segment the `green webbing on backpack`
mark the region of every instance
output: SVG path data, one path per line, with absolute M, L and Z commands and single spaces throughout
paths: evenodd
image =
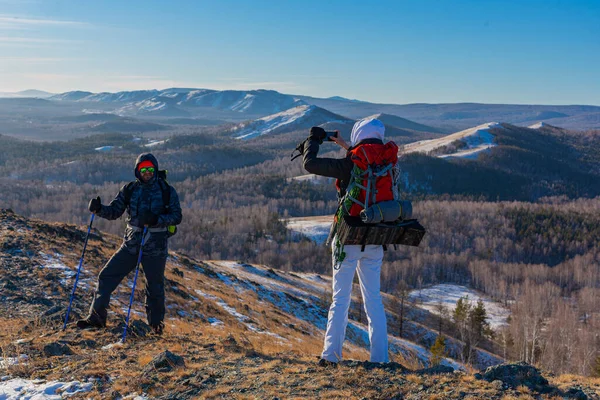
M 356 182 L 356 179 L 361 177 L 365 173 L 357 166 L 355 164 L 351 174 L 351 179 L 347 189 L 346 193 L 340 202 L 340 206 L 338 209 L 334 223 L 338 225 L 345 215 L 349 215 L 349 211 L 353 203 L 357 203 L 364 207 L 364 205 L 357 200 L 360 193 L 361 188 L 365 188 Z M 336 262 L 334 266 L 335 269 L 339 269 L 339 265 L 345 258 L 346 254 L 343 250 L 343 247 L 336 235 L 335 240 L 333 254 Z M 335 229 L 337 232 L 337 227 Z

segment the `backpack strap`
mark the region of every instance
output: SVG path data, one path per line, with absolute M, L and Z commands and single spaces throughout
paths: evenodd
M 131 181 L 133 182 L 129 182 L 124 188 L 125 204 L 129 206 L 130 202 L 132 195 L 133 191 L 135 187 L 138 183 L 137 181 Z
M 159 184 L 161 187 L 162 197 L 164 206 L 167 211 L 169 210 L 170 198 L 170 187 L 166 180 L 162 178 L 158 179 Z

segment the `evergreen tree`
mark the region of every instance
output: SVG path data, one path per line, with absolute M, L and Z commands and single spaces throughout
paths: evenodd
M 438 335 L 435 342 L 430 348 L 431 356 L 430 360 L 431 366 L 436 366 L 440 364 L 442 359 L 447 356 L 446 349 L 445 337 L 442 335 Z
M 483 337 L 490 335 L 490 329 L 489 324 L 487 321 L 487 312 L 484 305 L 483 300 L 479 299 L 476 306 L 471 309 L 469 316 L 470 321 L 471 329 L 476 339 L 479 340 Z

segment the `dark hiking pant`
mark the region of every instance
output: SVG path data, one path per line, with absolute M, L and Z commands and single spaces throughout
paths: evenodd
M 111 258 L 100 272 L 94 298 L 90 310 L 90 317 L 103 325 L 106 323 L 107 313 L 111 294 L 128 274 L 135 269 L 137 262 L 138 254 L 132 254 L 126 247 L 121 247 Z M 164 275 L 166 260 L 166 256 L 158 256 L 146 255 L 142 253 L 141 266 L 146 279 L 146 285 L 145 289 L 146 299 L 146 312 L 149 325 L 156 326 L 162 324 L 165 312 L 165 298 Z

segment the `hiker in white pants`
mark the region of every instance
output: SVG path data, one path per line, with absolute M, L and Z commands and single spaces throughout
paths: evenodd
M 333 273 L 333 300 L 329 310 L 328 323 L 322 355 L 322 359 L 332 362 L 339 362 L 342 358 L 342 348 L 345 337 L 346 328 L 348 323 L 348 312 L 351 300 L 352 284 L 356 269 L 357 270 L 368 323 L 369 340 L 371 345 L 370 352 L 370 362 L 388 362 L 388 346 L 386 317 L 380 292 L 380 274 L 383 256 L 383 248 L 379 245 L 366 245 L 363 252 L 360 245 L 347 245 L 343 247 L 347 255 L 342 263 L 335 266 Z
M 348 311 L 351 300 L 352 284 L 355 271 L 358 270 L 361 292 L 368 321 L 369 338 L 371 346 L 370 362 L 388 362 L 388 350 L 386 317 L 380 292 L 380 274 L 383 256 L 383 245 L 366 245 L 363 250 L 361 245 L 347 245 L 342 247 L 346 257 L 337 258 L 341 253 L 335 250 L 336 238 L 332 241 L 333 265 L 333 297 L 329 312 L 327 328 L 320 366 L 335 366 L 342 358 L 342 349 L 348 322 Z M 350 146 L 338 135 L 328 135 L 322 127 L 312 127 L 308 138 L 297 148 L 303 156 L 303 166 L 309 173 L 336 178 L 336 188 L 338 192 L 338 199 L 342 199 L 350 182 L 354 166 L 352 151 L 366 148 L 382 150 L 387 146 L 383 144 L 385 128 L 382 122 L 371 117 L 356 122 L 352 130 Z M 332 158 L 318 157 L 319 146 L 327 139 L 334 142 L 348 151 L 344 158 Z M 397 147 L 393 147 L 395 156 L 397 159 Z

